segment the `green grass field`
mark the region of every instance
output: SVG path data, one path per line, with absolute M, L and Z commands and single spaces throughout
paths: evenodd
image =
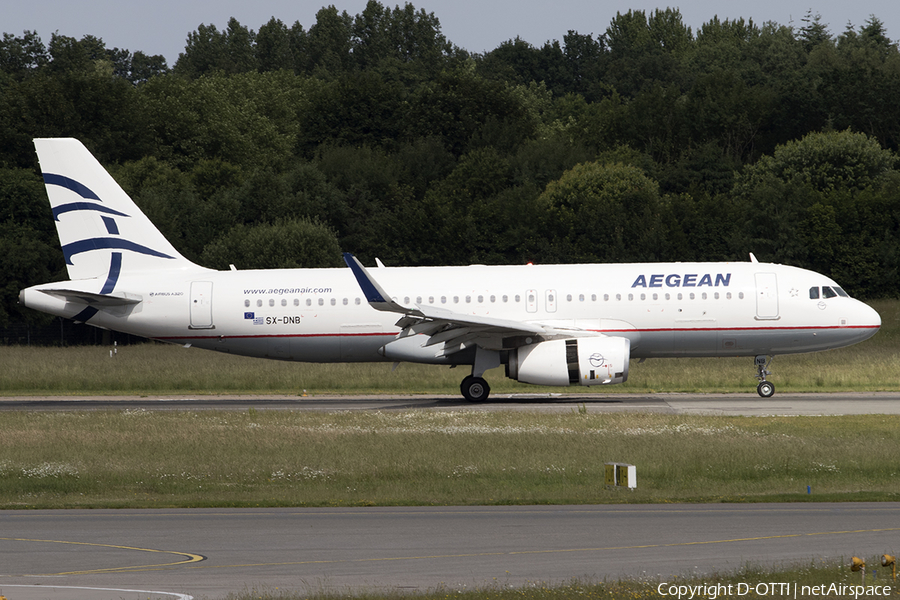
M 708 417 L 631 413 L 587 414 L 574 409 L 568 413 L 547 414 L 510 411 L 345 411 L 332 413 L 279 411 L 170 411 L 2 412 L 0 418 L 4 449 L 0 463 L 0 506 L 7 508 L 279 506 L 582 504 L 634 502 L 695 502 L 900 500 L 900 470 L 895 456 L 900 445 L 900 416 L 782 417 Z M 606 489 L 603 464 L 609 460 L 637 465 L 637 490 Z
M 120 347 L 114 359 L 108 347 L 48 348 L 0 346 L 0 395 L 121 394 L 214 394 L 218 393 L 339 394 L 372 393 L 459 393 L 459 383 L 469 370 L 426 365 L 404 364 L 392 372 L 390 363 L 354 364 L 324 364 L 292 363 L 227 355 L 203 350 L 163 344 L 150 343 Z M 775 357 L 771 367 L 778 392 L 900 391 L 900 301 L 881 301 L 872 303 L 882 316 L 883 327 L 875 337 L 855 346 L 821 353 Z M 752 358 L 658 359 L 631 363 L 629 381 L 617 386 L 550 388 L 531 386 L 506 379 L 501 367 L 485 374 L 494 393 L 523 393 L 549 391 L 565 393 L 740 392 L 754 392 L 757 381 Z

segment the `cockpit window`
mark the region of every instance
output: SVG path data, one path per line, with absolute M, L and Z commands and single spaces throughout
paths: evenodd
M 839 296 L 844 297 L 849 297 L 849 294 L 841 288 L 837 286 L 822 286 L 821 288 L 817 287 L 810 287 L 809 294 L 810 299 L 820 299 L 820 289 L 821 291 L 821 297 L 827 299 Z

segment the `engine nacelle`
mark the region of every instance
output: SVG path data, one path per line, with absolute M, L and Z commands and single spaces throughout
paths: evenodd
M 563 340 L 555 340 L 524 346 L 509 352 L 506 373 L 509 378 L 526 383 L 549 386 L 567 386 L 573 384 L 579 384 L 585 386 L 622 383 L 627 380 L 630 356 L 630 339 L 622 337 L 588 337 Z

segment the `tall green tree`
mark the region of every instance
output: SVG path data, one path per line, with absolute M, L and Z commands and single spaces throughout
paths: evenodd
M 307 102 L 303 91 L 306 81 L 284 71 L 263 73 L 249 72 L 229 76 L 219 72 L 193 80 L 173 75 L 154 78 L 137 89 L 141 112 L 147 123 L 145 132 L 152 136 L 155 156 L 170 162 L 181 170 L 190 171 L 199 160 L 216 158 L 251 169 L 257 167 L 283 169 L 290 162 L 298 138 L 299 126 L 297 112 L 305 109 Z
M 189 33 L 186 42 L 185 51 L 179 54 L 174 69 L 177 74 L 192 78 L 219 71 L 229 74 L 244 73 L 257 70 L 259 64 L 254 49 L 256 34 L 233 17 L 228 20 L 225 30 L 219 31 L 214 24 L 201 24 L 196 31 Z
M 30 286 L 58 279 L 64 268 L 61 252 L 52 216 L 41 179 L 29 170 L 0 168 L 0 327 L 7 327 L 13 322 L 47 322 L 51 317 L 25 309 L 18 305 L 18 294 L 20 290 Z
M 879 255 L 884 255 L 884 244 L 897 244 L 896 208 L 885 212 L 885 208 L 899 201 L 900 197 L 885 198 L 881 195 L 896 193 L 893 184 L 897 177 L 895 154 L 881 148 L 877 141 L 863 134 L 846 131 L 809 134 L 802 139 L 780 146 L 773 155 L 764 157 L 740 175 L 733 191 L 737 211 L 747 216 L 747 225 L 740 230 L 737 243 L 767 260 L 797 265 L 833 275 L 853 293 L 862 293 L 877 280 Z
M 657 9 L 648 16 L 642 10 L 629 10 L 626 14 L 618 13 L 606 30 L 604 41 L 609 50 L 609 60 L 606 77 L 614 86 L 618 92 L 627 96 L 635 96 L 646 86 L 662 86 L 673 85 L 680 89 L 684 84 L 684 75 L 681 68 L 681 58 L 689 49 L 693 38 L 690 27 L 684 26 L 680 11 L 668 8 L 664 10 Z
M 37 33 L 33 31 L 26 30 L 21 37 L 7 33 L 3 33 L 0 43 L 0 71 L 18 77 L 23 77 L 34 72 L 39 68 L 45 66 L 49 61 L 49 54 Z
M 280 20 L 273 17 L 261 27 L 256 35 L 255 58 L 259 71 L 291 70 L 295 68 L 296 59 L 291 39 L 292 35 L 291 30 Z
M 250 226 L 238 225 L 217 240 L 207 246 L 201 258 L 202 263 L 213 268 L 226 269 L 231 263 L 240 269 L 264 269 L 337 267 L 342 265 L 340 249 L 336 236 L 330 229 L 315 221 L 304 219 L 298 219 Z
M 590 162 L 578 165 L 568 171 L 558 180 L 549 184 L 540 199 L 544 214 L 548 246 L 545 261 L 573 263 L 586 262 L 618 262 L 659 260 L 662 246 L 658 184 L 636 167 L 615 163 Z

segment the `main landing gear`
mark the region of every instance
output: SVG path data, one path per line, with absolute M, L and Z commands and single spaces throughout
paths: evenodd
M 758 372 L 757 377 L 760 381 L 757 387 L 758 395 L 764 398 L 769 398 L 773 396 L 775 392 L 775 387 L 773 383 L 766 380 L 766 376 L 771 374 L 768 367 L 772 359 L 768 359 L 766 355 L 759 355 L 755 357 L 755 363 Z
M 460 390 L 465 399 L 470 402 L 483 402 L 487 400 L 490 392 L 490 387 L 487 382 L 482 376 L 488 370 L 500 366 L 501 363 L 499 351 L 493 350 L 486 350 L 480 346 L 476 346 L 475 360 L 472 369 L 471 375 L 465 377 L 462 381 L 460 386 Z
M 460 388 L 462 394 L 467 401 L 472 402 L 483 402 L 488 398 L 490 391 L 490 387 L 485 379 L 481 377 L 476 377 L 471 375 L 465 377 L 461 383 Z

